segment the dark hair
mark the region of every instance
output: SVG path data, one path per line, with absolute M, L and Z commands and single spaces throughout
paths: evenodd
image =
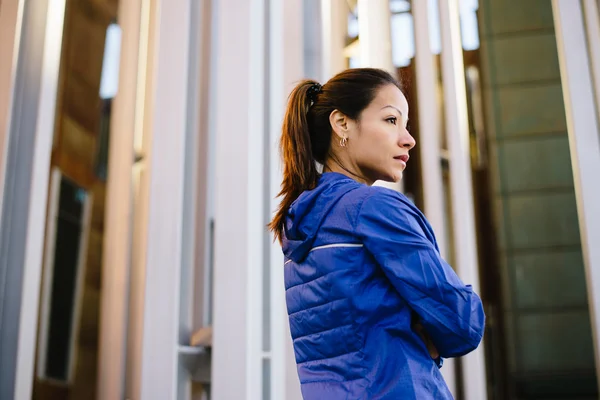
M 268 228 L 275 233 L 275 238 L 281 242 L 285 217 L 289 208 L 302 192 L 312 189 L 316 186 L 319 178 L 316 162 L 324 164 L 330 149 L 332 131 L 329 118 L 335 109 L 357 122 L 361 113 L 373 100 L 381 87 L 392 84 L 401 89 L 400 83 L 387 72 L 379 69 L 368 68 L 346 69 L 332 78 L 321 87 L 315 80 L 305 80 L 299 83 L 290 94 L 288 104 L 283 122 L 280 148 L 283 160 L 283 180 L 279 196 L 282 200 L 276 213 Z

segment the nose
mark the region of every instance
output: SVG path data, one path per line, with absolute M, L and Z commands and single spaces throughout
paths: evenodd
M 399 140 L 399 144 L 404 148 L 410 150 L 415 147 L 416 143 L 415 139 L 410 134 L 406 128 L 403 128 Z

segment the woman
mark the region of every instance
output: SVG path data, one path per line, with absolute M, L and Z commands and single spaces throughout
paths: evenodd
M 284 169 L 280 207 L 269 227 L 282 245 L 285 256 L 285 280 L 288 314 L 303 397 L 308 400 L 367 399 L 453 399 L 440 372 L 441 358 L 462 356 L 477 348 L 482 338 L 485 318 L 479 297 L 461 281 L 440 255 L 432 229 L 421 212 L 403 195 L 387 188 L 371 186 L 377 180 L 396 182 L 400 180 L 415 142 L 407 130 L 408 103 L 398 82 L 386 72 L 375 69 L 350 69 L 339 74 L 322 86 L 311 80 L 302 81 L 292 92 L 284 121 L 281 141 Z M 323 166 L 323 174 L 318 173 L 317 162 Z

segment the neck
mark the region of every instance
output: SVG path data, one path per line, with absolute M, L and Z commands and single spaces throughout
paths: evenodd
M 364 177 L 359 174 L 355 173 L 348 168 L 345 167 L 337 158 L 333 157 L 329 157 L 326 161 L 323 168 L 323 172 L 332 172 L 339 173 L 345 175 L 358 182 L 366 184 L 370 186 L 374 183 L 370 181 Z

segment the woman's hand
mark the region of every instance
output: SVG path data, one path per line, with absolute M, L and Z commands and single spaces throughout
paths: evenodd
M 415 333 L 419 335 L 425 344 L 427 348 L 432 359 L 437 359 L 440 357 L 439 353 L 437 349 L 434 345 L 429 336 L 419 321 L 413 323 L 412 327 Z

